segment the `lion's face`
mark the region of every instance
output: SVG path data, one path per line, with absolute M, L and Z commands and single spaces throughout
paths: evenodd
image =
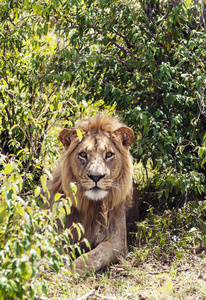
M 118 185 L 116 182 L 118 176 L 119 176 L 122 166 L 121 154 L 120 153 L 113 142 L 106 136 L 102 134 L 98 134 L 100 135 L 92 136 L 92 135 L 85 138 L 78 145 L 72 153 L 70 161 L 71 165 L 72 171 L 76 179 L 77 187 L 82 189 L 87 198 L 91 200 L 100 200 L 106 197 L 111 189 L 118 189 Z
M 102 116 L 100 115 L 93 119 L 83 120 L 76 129 L 63 129 L 60 133 L 60 139 L 65 148 L 65 152 L 61 170 L 62 178 L 62 184 L 65 194 L 70 194 L 69 191 L 70 182 L 75 182 L 77 186 L 78 196 L 77 194 L 79 207 L 84 198 L 95 201 L 107 198 L 114 205 L 125 200 L 132 189 L 132 159 L 129 151 L 129 147 L 134 138 L 134 134 L 132 130 L 113 118 Z M 83 133 L 83 139 L 80 141 L 78 137 L 77 129 L 81 129 Z

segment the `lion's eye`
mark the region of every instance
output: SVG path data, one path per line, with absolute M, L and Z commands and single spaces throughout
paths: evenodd
M 86 159 L 87 158 L 87 154 L 85 152 L 81 152 L 80 151 L 79 156 Z
M 115 154 L 111 152 L 107 152 L 106 155 L 106 159 L 109 158 L 113 157 L 114 155 Z

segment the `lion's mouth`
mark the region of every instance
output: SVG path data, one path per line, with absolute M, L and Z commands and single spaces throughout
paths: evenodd
M 95 200 L 95 201 L 104 199 L 107 196 L 108 192 L 107 190 L 104 190 L 100 188 L 97 186 L 91 188 L 90 189 L 85 191 L 85 195 L 91 200 Z
M 90 188 L 89 190 L 96 192 L 98 192 L 102 190 L 102 189 L 97 186 Z

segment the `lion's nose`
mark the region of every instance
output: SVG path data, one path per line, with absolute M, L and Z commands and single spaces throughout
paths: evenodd
M 96 183 L 105 177 L 105 174 L 101 175 L 103 174 L 99 175 L 97 175 L 87 174 L 90 179 Z

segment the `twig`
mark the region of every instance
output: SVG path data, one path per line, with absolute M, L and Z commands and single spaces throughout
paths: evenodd
M 94 294 L 98 297 L 104 299 L 108 299 L 112 300 L 116 298 L 112 297 L 109 297 L 98 294 Z
M 96 290 L 94 289 L 88 293 L 87 294 L 82 296 L 83 297 L 77 298 L 77 300 L 88 299 L 88 297 L 92 296 L 90 295 L 95 295 Z
M 87 299 L 91 296 L 96 295 L 94 296 L 98 297 L 102 299 L 107 299 L 112 300 L 116 299 L 113 297 L 109 297 L 96 293 L 97 292 L 96 289 L 94 289 L 92 290 L 88 293 L 79 298 L 76 299 L 79 300 Z
M 158 271 L 150 272 L 147 274 L 154 275 L 159 274 L 170 273 L 170 271 L 166 270 L 162 271 Z M 177 269 L 176 272 L 178 273 L 186 271 L 189 271 L 190 269 L 191 268 L 187 268 L 183 269 Z

